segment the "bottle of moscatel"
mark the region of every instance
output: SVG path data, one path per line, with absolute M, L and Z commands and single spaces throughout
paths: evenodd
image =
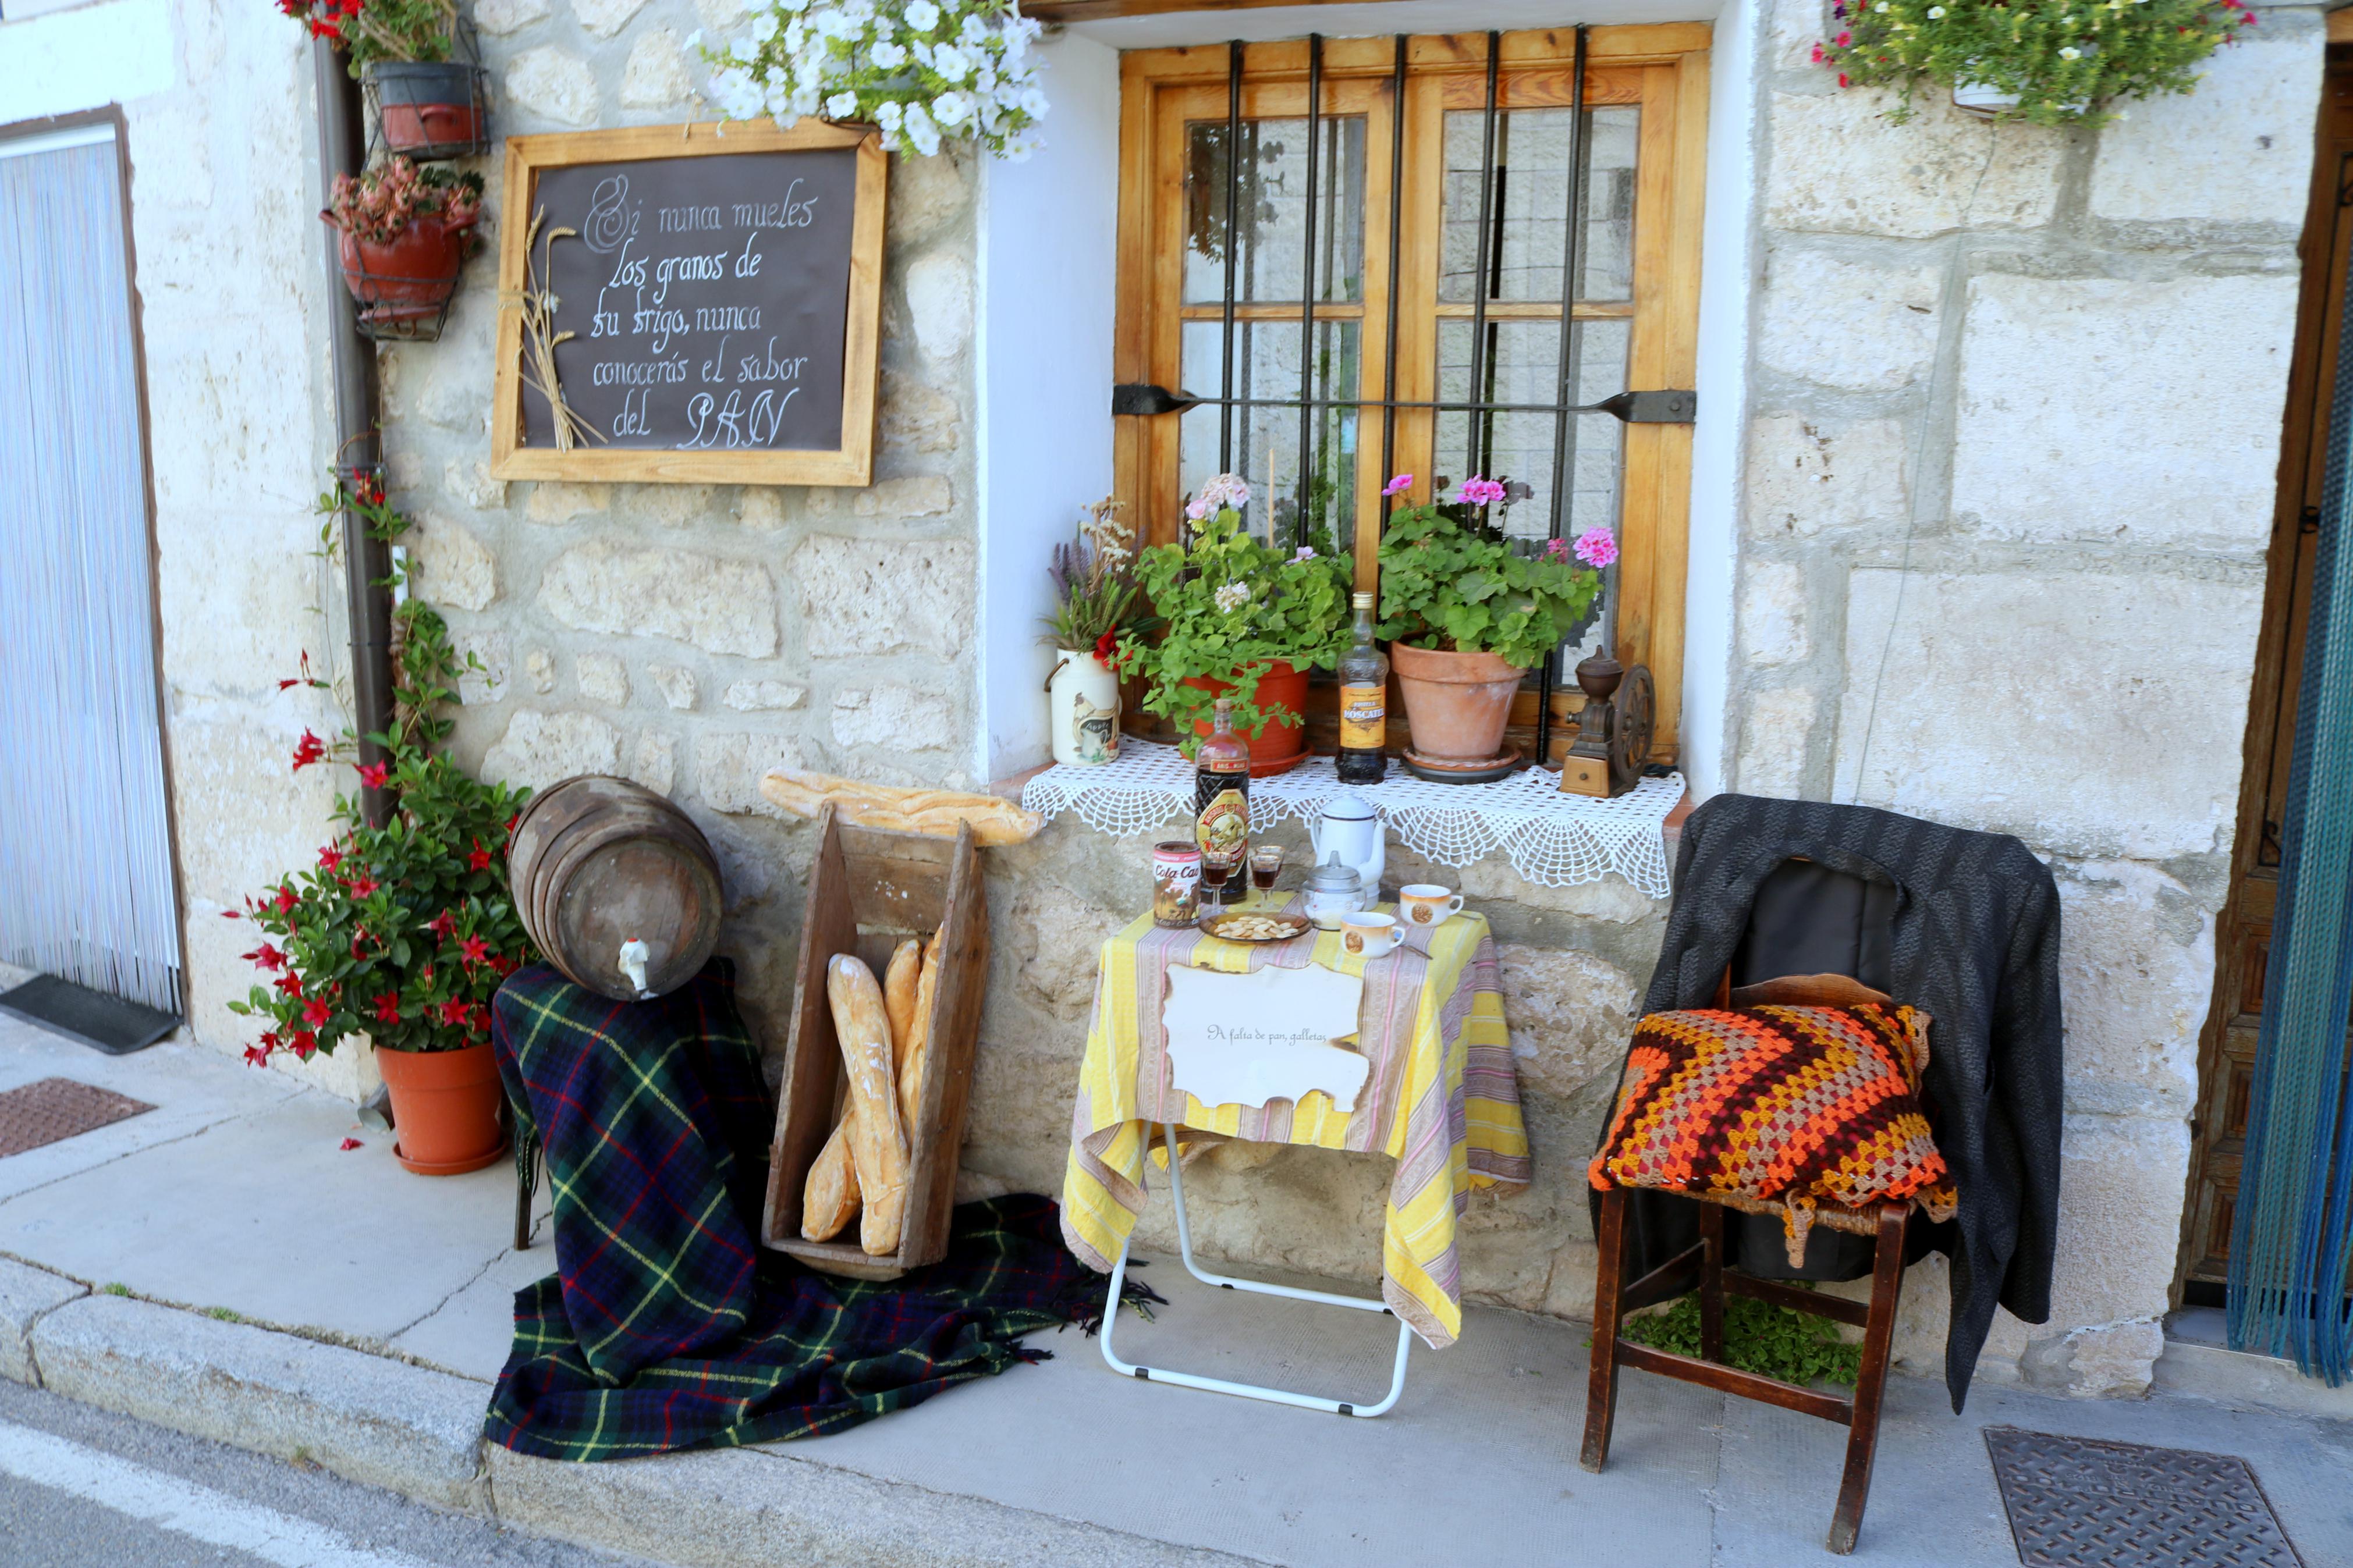
M 1233 732 L 1231 700 L 1221 698 L 1214 702 L 1211 734 L 1197 742 L 1196 840 L 1201 853 L 1201 902 L 1206 908 L 1239 901 L 1247 889 L 1241 871 L 1249 843 L 1250 751 L 1247 742 Z
M 1351 784 L 1378 784 L 1385 775 L 1385 718 L 1389 661 L 1374 642 L 1374 594 L 1360 591 L 1354 595 L 1355 641 L 1336 665 L 1340 706 L 1340 726 L 1336 769 L 1340 782 Z

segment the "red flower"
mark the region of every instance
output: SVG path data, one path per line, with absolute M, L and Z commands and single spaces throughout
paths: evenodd
M 438 937 L 445 939 L 453 932 L 455 925 L 454 915 L 446 908 L 436 919 L 427 923 L 426 929 Z
M 1852 36 L 1850 32 L 1842 31 L 1832 40 L 1834 47 L 1843 48 L 1849 46 L 1852 40 Z
M 468 858 L 469 870 L 480 871 L 488 869 L 492 858 L 491 852 L 482 847 L 477 837 L 472 841 L 472 848 Z
M 469 1005 L 464 1000 L 454 998 L 440 1005 L 439 1010 L 444 1023 L 449 1025 L 462 1025 L 466 1020 Z
M 332 1009 L 329 1004 L 323 1000 L 315 997 L 305 1000 L 303 1006 L 303 1017 L 306 1024 L 314 1026 L 324 1025 L 332 1016 Z
M 361 1141 L 353 1137 L 346 1136 L 339 1144 L 339 1151 L 347 1152 L 364 1147 Z
M 353 898 L 364 899 L 371 895 L 382 885 L 363 872 L 347 885 Z
M 307 1061 L 317 1049 L 316 1036 L 311 1030 L 304 1029 L 295 1031 L 291 1038 L 290 1045 L 299 1060 Z
M 385 992 L 374 996 L 375 1019 L 379 1022 L 396 1023 L 401 1019 L 398 1005 L 399 999 L 396 992 Z
M 1838 84 L 1843 89 L 1851 85 L 1848 75 L 1844 73 L 1841 73 L 1838 79 Z
M 469 936 L 461 941 L 460 947 L 464 961 L 470 965 L 483 962 L 491 955 L 488 942 L 478 936 Z
M 385 787 L 388 778 L 389 769 L 388 764 L 379 763 L 371 764 L 353 764 L 360 776 L 364 788 L 379 789 Z
M 232 910 L 226 910 L 221 911 L 223 918 L 233 920 L 241 919 L 242 915 L 239 911 Z
M 281 966 L 285 957 L 285 953 L 266 941 L 261 946 L 240 956 L 266 971 L 278 971 Z
M 292 769 L 296 771 L 321 761 L 325 753 L 324 742 L 311 731 L 306 728 L 292 755 Z
M 299 900 L 290 884 L 281 884 L 273 901 L 280 913 L 289 913 L 298 906 Z
M 505 825 L 505 831 L 511 835 L 520 819 L 521 813 L 517 813 L 510 817 Z
M 271 984 L 289 997 L 300 997 L 302 994 L 302 982 L 299 974 L 290 972 L 279 976 Z
M 320 868 L 331 871 L 336 868 L 345 857 L 344 851 L 332 845 L 322 847 L 319 852 L 318 864 Z
M 249 1066 L 260 1067 L 265 1065 L 270 1053 L 269 1047 L 259 1044 L 248 1046 L 244 1051 L 244 1058 Z

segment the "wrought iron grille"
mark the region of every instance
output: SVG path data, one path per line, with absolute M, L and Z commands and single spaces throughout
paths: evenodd
M 1587 263 L 1591 148 L 1587 100 L 1588 29 L 1575 29 L 1562 218 L 1559 343 L 1548 398 L 1499 396 L 1504 325 L 1489 309 L 1504 293 L 1504 221 L 1512 172 L 1509 156 L 1498 156 L 1503 34 L 1487 33 L 1479 131 L 1477 214 L 1469 280 L 1469 364 L 1463 396 L 1430 398 L 1398 397 L 1399 269 L 1404 241 L 1409 37 L 1396 36 L 1390 89 L 1386 319 L 1379 397 L 1335 395 L 1330 384 L 1319 394 L 1318 328 L 1336 325 L 1316 312 L 1335 289 L 1332 246 L 1317 228 L 1330 195 L 1324 188 L 1328 117 L 1324 107 L 1324 38 L 1312 34 L 1307 40 L 1304 185 L 1301 234 L 1298 395 L 1238 394 L 1237 329 L 1246 330 L 1243 292 L 1255 293 L 1255 279 L 1241 279 L 1246 181 L 1254 181 L 1260 150 L 1243 113 L 1244 44 L 1229 44 L 1227 110 L 1219 144 L 1223 168 L 1218 392 L 1213 395 L 1133 382 L 1113 388 L 1113 415 L 1152 419 L 1205 407 L 1216 411 L 1219 469 L 1235 468 L 1237 418 L 1252 410 L 1296 410 L 1297 460 L 1288 501 L 1289 543 L 1304 543 L 1318 515 L 1316 438 L 1325 417 L 1355 417 L 1339 445 L 1347 453 L 1366 413 L 1380 414 L 1381 476 L 1395 472 L 1399 411 L 1427 411 L 1438 419 L 1437 438 L 1446 440 L 1445 416 L 1461 416 L 1461 434 L 1439 461 L 1460 456 L 1465 475 L 1484 474 L 1497 456 L 1497 417 L 1511 415 L 1551 416 L 1551 490 L 1544 535 L 1524 540 L 1532 552 L 1568 536 L 1579 415 L 1608 415 L 1624 423 L 1691 423 L 1697 396 L 1685 389 L 1629 389 L 1581 402 L 1588 379 L 1574 304 Z M 1553 692 L 1563 660 L 1557 648 L 1539 670 L 1535 756 L 1549 761 Z M 1615 569 L 1605 574 L 1600 644 L 1614 647 Z M 1270 507 L 1268 532 L 1273 538 L 1282 508 Z M 1378 514 L 1385 522 L 1395 502 L 1383 497 Z

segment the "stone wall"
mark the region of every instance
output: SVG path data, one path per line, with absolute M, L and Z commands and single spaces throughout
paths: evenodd
M 2323 45 L 2316 10 L 2267 8 L 2248 41 L 2219 53 L 2194 95 L 2129 104 L 2124 122 L 2095 132 L 1989 125 L 1925 94 L 1913 123 L 1888 126 L 1886 96 L 1841 90 L 1807 58 L 1827 18 L 1815 0 L 1776 0 L 1759 75 L 1757 287 L 1732 689 L 1731 787 L 1751 793 L 1855 801 L 2021 837 L 2053 868 L 2063 896 L 2068 1103 L 2058 1285 L 2050 1325 L 1998 1321 L 1982 1373 L 2090 1394 L 2139 1392 L 2158 1350 L 2182 1208 L 2197 1061 L 2233 833 L 2245 708 L 2263 592 Z M 1913 1271 L 1904 1353 L 1925 1364 L 1942 1338 L 1945 1279 L 1940 1260 Z

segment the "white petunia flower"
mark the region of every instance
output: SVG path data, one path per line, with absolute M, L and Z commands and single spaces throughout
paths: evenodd
M 885 70 L 897 70 L 906 63 L 909 58 L 907 49 L 894 39 L 883 39 L 875 44 L 870 57 L 876 67 Z
M 908 0 L 901 13 L 904 25 L 920 32 L 930 32 L 939 25 L 941 12 L 932 0 Z
M 826 100 L 826 108 L 828 117 L 837 120 L 848 120 L 853 116 L 858 107 L 858 97 L 855 92 L 844 90 L 834 94 Z

